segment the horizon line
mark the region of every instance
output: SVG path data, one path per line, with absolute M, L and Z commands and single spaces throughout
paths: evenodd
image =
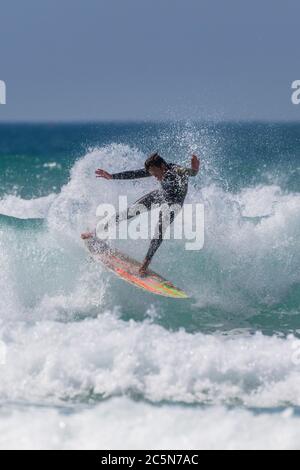
M 280 120 L 276 119 L 271 120 L 265 119 L 227 119 L 229 120 L 222 119 L 218 120 L 214 119 L 209 120 L 199 119 L 182 119 L 174 120 L 170 119 L 166 120 L 160 119 L 111 119 L 103 120 L 105 119 L 93 120 L 81 119 L 67 120 L 63 119 L 51 120 L 0 120 L 0 125 L 102 125 L 117 124 L 121 125 L 128 124 L 201 124 L 255 124 L 300 124 L 300 117 L 299 120 L 293 119 L 284 119 Z

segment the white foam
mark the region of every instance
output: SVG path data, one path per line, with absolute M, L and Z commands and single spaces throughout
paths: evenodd
M 7 364 L 1 367 L 0 399 L 39 401 L 73 400 L 79 396 L 87 398 L 92 394 L 107 397 L 125 393 L 140 395 L 154 402 L 168 400 L 172 402 L 228 404 L 237 403 L 258 407 L 275 407 L 285 404 L 300 405 L 300 341 L 291 336 L 287 339 L 275 337 L 237 335 L 229 336 L 218 336 L 168 331 L 147 321 L 140 323 L 123 321 L 111 313 L 104 313 L 97 318 L 73 323 L 61 323 L 46 321 L 35 323 L 6 323 L 1 325 L 0 333 L 7 350 Z M 56 305 L 52 302 L 50 306 L 55 309 Z
M 142 168 L 144 163 L 144 157 L 142 153 L 125 145 L 118 145 L 114 144 L 103 148 L 93 150 L 82 159 L 76 162 L 71 172 L 70 182 L 62 188 L 60 195 L 56 198 L 50 209 L 48 217 L 48 222 L 52 230 L 76 233 L 76 237 L 79 231 L 85 230 L 88 226 L 94 230 L 96 223 L 95 217 L 96 213 L 96 209 L 100 203 L 108 203 L 116 204 L 119 193 L 125 192 L 131 200 L 139 199 L 139 191 L 145 192 L 145 188 L 151 187 L 151 182 L 143 182 L 143 187 L 140 183 L 107 181 L 103 179 L 96 178 L 95 174 L 95 170 L 100 167 L 112 172 L 122 171 L 123 169 Z
M 243 450 L 300 450 L 300 417 L 294 417 L 291 410 L 275 414 L 263 414 L 256 416 L 248 411 L 227 409 L 219 407 L 204 409 L 189 409 L 177 406 L 173 407 L 165 406 L 156 407 L 143 403 L 135 403 L 122 397 L 104 402 L 95 408 L 65 414 L 55 409 L 41 409 L 33 408 L 2 412 L 0 423 L 0 449 L 83 449 L 105 450 L 124 449 L 154 449 Z
M 298 248 L 300 233 L 300 194 L 285 194 L 278 187 L 250 188 L 237 195 L 226 193 L 215 185 L 202 189 L 205 205 L 206 226 L 205 246 L 203 251 L 194 255 L 200 266 L 205 261 L 206 275 L 202 275 L 199 283 L 205 297 L 206 292 L 211 292 L 211 298 L 220 299 L 221 292 L 224 304 L 234 305 L 236 301 L 239 310 L 248 302 L 246 298 L 269 305 L 276 304 L 286 295 L 291 287 L 300 282 L 300 253 Z M 220 287 L 218 272 L 214 272 L 214 279 L 209 276 L 211 265 L 222 274 L 222 283 Z M 257 221 L 257 215 L 266 216 Z M 200 294 L 199 303 L 203 303 Z M 246 215 L 251 217 L 245 220 Z M 256 207 L 254 201 L 257 200 Z
M 7 196 L 0 200 L 0 214 L 18 218 L 22 219 L 39 218 L 45 218 L 51 205 L 55 199 L 56 195 L 51 193 L 49 196 L 27 200 L 13 195 Z
M 276 209 L 276 204 L 281 202 L 285 197 L 280 187 L 275 185 L 268 186 L 260 186 L 253 188 L 247 188 L 241 191 L 241 193 L 237 195 L 237 200 L 240 204 L 241 208 L 241 214 L 245 217 L 265 217 L 273 215 Z

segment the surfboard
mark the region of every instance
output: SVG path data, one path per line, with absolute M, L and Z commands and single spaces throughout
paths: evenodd
M 182 290 L 178 288 L 169 281 L 153 271 L 149 270 L 145 276 L 140 276 L 138 271 L 141 264 L 136 260 L 124 254 L 118 250 L 110 247 L 106 243 L 95 238 L 91 238 L 85 241 L 86 246 L 94 260 L 99 262 L 116 275 L 125 281 L 139 288 L 147 291 L 153 294 L 176 299 L 187 299 L 188 295 Z

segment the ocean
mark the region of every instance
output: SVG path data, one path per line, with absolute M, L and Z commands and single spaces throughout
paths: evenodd
M 10 124 L 0 124 L 0 334 L 2 357 L 0 369 L 0 448 L 118 449 L 300 449 L 300 124 L 262 123 L 179 123 Z M 188 292 L 190 299 L 182 301 L 162 298 L 134 288 L 91 261 L 80 237 L 81 231 L 94 228 L 96 207 L 101 203 L 116 203 L 119 195 L 127 195 L 130 203 L 158 186 L 154 179 L 130 181 L 108 181 L 95 178 L 94 171 L 100 167 L 112 172 L 141 168 L 147 155 L 157 149 L 166 160 L 189 166 L 192 152 L 201 156 L 202 164 L 200 175 L 191 179 L 187 202 L 202 203 L 205 208 L 205 245 L 201 251 L 186 251 L 183 240 L 165 241 L 153 261 L 154 269 Z M 147 249 L 146 240 L 122 242 L 123 250 L 141 260 Z

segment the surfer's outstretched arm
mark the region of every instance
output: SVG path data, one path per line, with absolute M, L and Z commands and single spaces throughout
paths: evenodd
M 120 172 L 120 173 L 111 174 L 101 169 L 99 169 L 95 172 L 97 177 L 106 179 L 125 180 L 136 179 L 140 178 L 149 177 L 151 176 L 149 172 L 145 169 L 136 170 Z
M 112 175 L 112 179 L 124 180 L 137 179 L 141 178 L 150 177 L 151 176 L 149 172 L 145 169 L 142 169 L 138 170 L 126 171 L 118 173 Z

